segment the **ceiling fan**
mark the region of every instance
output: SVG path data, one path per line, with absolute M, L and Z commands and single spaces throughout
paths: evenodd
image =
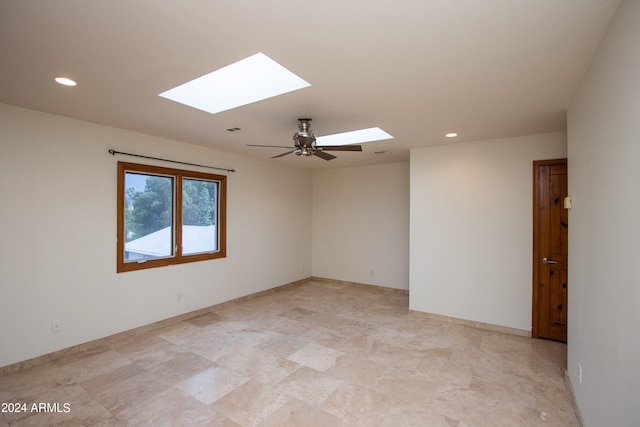
M 324 151 L 362 151 L 362 146 L 353 144 L 345 145 L 330 145 L 320 146 L 316 145 L 316 137 L 310 127 L 311 118 L 299 118 L 299 131 L 293 134 L 294 147 L 286 146 L 258 145 L 249 144 L 248 146 L 259 147 L 286 148 L 290 150 L 284 153 L 271 157 L 273 159 L 285 156 L 293 153 L 299 156 L 316 156 L 328 161 L 337 157 Z

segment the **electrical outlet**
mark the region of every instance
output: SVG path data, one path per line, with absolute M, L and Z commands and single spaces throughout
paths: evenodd
M 582 368 L 580 363 L 578 363 L 578 380 L 579 384 L 582 384 Z
M 372 276 L 376 275 L 375 274 L 374 270 L 370 270 L 370 275 Z
M 52 322 L 52 332 L 60 332 L 62 329 L 61 321 L 59 320 L 55 320 L 53 321 Z
M 177 293 L 176 296 L 176 302 L 181 302 L 182 300 L 182 295 L 181 293 Z

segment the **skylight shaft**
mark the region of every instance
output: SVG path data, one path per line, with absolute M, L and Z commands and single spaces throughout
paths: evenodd
M 159 96 L 214 114 L 241 106 L 249 104 L 310 86 L 310 84 L 268 57 L 261 52 L 159 94 Z
M 392 136 L 378 127 L 371 128 L 347 132 L 341 133 L 318 137 L 316 137 L 316 142 L 317 146 L 330 145 L 346 145 L 370 142 L 389 139 L 393 139 L 393 136 Z

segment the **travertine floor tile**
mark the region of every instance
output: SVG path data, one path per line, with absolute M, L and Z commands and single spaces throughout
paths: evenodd
M 326 412 L 318 407 L 296 399 L 292 399 L 288 403 L 284 405 L 268 418 L 259 424 L 260 427 L 276 427 L 289 426 L 312 427 L 325 427 L 330 426 L 335 427 L 348 426 L 340 418 Z
M 203 329 L 186 322 L 179 322 L 167 326 L 153 332 L 153 335 L 163 339 L 175 345 L 182 345 L 191 341 L 202 334 L 202 330 Z M 140 338 L 139 336 L 134 338 Z
M 270 352 L 243 344 L 238 344 L 229 348 L 216 362 L 221 364 L 258 382 L 266 385 L 275 386 L 301 366 L 298 363 L 282 358 Z
M 216 426 L 227 424 L 237 426 L 237 424 L 214 412 L 213 409 L 172 386 L 165 391 L 127 408 L 118 414 L 115 418 L 120 425 L 137 426 L 143 427 L 150 426 L 203 426 L 207 425 Z
M 143 426 L 303 426 L 373 426 L 577 426 L 577 421 L 564 383 L 566 344 L 518 337 L 435 320 L 408 313 L 408 295 L 369 287 L 312 280 L 300 286 L 288 287 L 251 299 L 221 305 L 192 318 L 147 331 L 126 333 L 104 344 L 47 363 L 0 377 L 0 402 L 22 402 L 69 403 L 71 410 L 65 413 L 47 412 L 1 413 L 0 426 L 83 425 L 100 427 Z
M 287 359 L 320 371 L 325 371 L 334 365 L 339 358 L 345 354 L 340 351 L 321 345 L 315 343 L 311 343 L 288 357 Z
M 76 382 L 82 382 L 96 377 L 103 374 L 133 363 L 131 359 L 113 350 L 106 350 L 106 351 L 90 355 L 61 366 L 61 368 L 73 378 Z
M 192 377 L 197 374 L 215 366 L 214 362 L 193 353 L 185 352 L 176 355 L 172 358 L 148 367 L 148 371 L 153 375 L 165 382 L 169 384 L 174 385 L 184 381 Z
M 378 380 L 376 385 L 373 389 L 377 391 L 393 397 L 396 404 L 409 405 L 429 405 L 435 393 L 438 384 L 434 381 L 415 375 L 410 372 L 404 371 L 395 368 L 391 368 L 386 370 L 382 378 Z
M 168 388 L 170 384 L 164 381 L 156 375 L 136 365 L 129 365 L 122 367 L 79 384 L 99 403 L 109 411 L 114 414 L 123 410 L 129 406 L 134 405 Z
M 465 424 L 460 422 L 460 420 L 433 410 L 431 407 L 424 405 L 401 405 L 391 407 L 380 425 L 382 427 L 396 427 L 401 426 L 405 427 L 440 426 L 445 427 L 469 426 L 477 424 Z M 496 424 L 485 424 L 488 426 L 492 426 Z
M 366 387 L 345 383 L 337 388 L 319 407 L 338 417 L 350 425 L 359 426 L 376 426 L 380 424 L 384 417 L 389 407 L 391 407 L 394 399 L 390 396 L 370 389 Z
M 309 344 L 308 340 L 297 336 L 297 334 L 289 335 L 279 334 L 281 335 L 275 336 L 260 344 L 256 347 L 283 358 L 286 358 Z
M 290 400 L 290 398 L 276 390 L 272 387 L 264 385 L 256 381 L 249 381 L 217 400 L 211 406 L 215 411 L 244 426 L 255 426 L 264 420 Z
M 131 360 L 144 367 L 150 367 L 156 364 L 162 363 L 175 357 L 179 354 L 185 351 L 181 346 L 173 344 L 157 336 L 149 336 L 135 337 L 135 336 L 112 344 L 111 348 Z
M 73 379 L 65 372 L 61 368 L 54 364 L 46 364 L 37 366 L 4 376 L 0 376 L 0 402 L 30 403 L 39 401 L 39 397 L 43 392 L 57 389 L 59 387 L 73 383 Z
M 326 371 L 329 375 L 343 380 L 354 385 L 366 387 L 372 387 L 376 385 L 378 380 L 384 375 L 385 366 L 374 362 L 350 355 L 345 355 L 336 361 L 335 365 Z
M 325 400 L 330 395 L 343 383 L 343 381 L 332 377 L 323 372 L 303 366 L 285 379 L 278 385 L 277 390 L 282 393 L 294 398 L 304 401 L 312 405 L 318 404 Z
M 187 350 L 195 354 L 199 355 L 212 361 L 216 361 L 220 357 L 224 355 L 229 348 L 237 344 L 237 342 L 231 337 L 222 336 L 212 333 L 198 337 L 183 344 L 182 347 Z
M 176 385 L 176 387 L 198 400 L 208 405 L 235 389 L 250 379 L 225 367 L 221 366 L 215 366 L 204 371 Z

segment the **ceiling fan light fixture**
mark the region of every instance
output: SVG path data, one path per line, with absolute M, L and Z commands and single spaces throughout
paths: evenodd
M 312 156 L 314 151 L 307 149 L 307 147 L 302 147 L 302 148 L 295 150 L 294 153 L 295 154 L 298 156 Z

